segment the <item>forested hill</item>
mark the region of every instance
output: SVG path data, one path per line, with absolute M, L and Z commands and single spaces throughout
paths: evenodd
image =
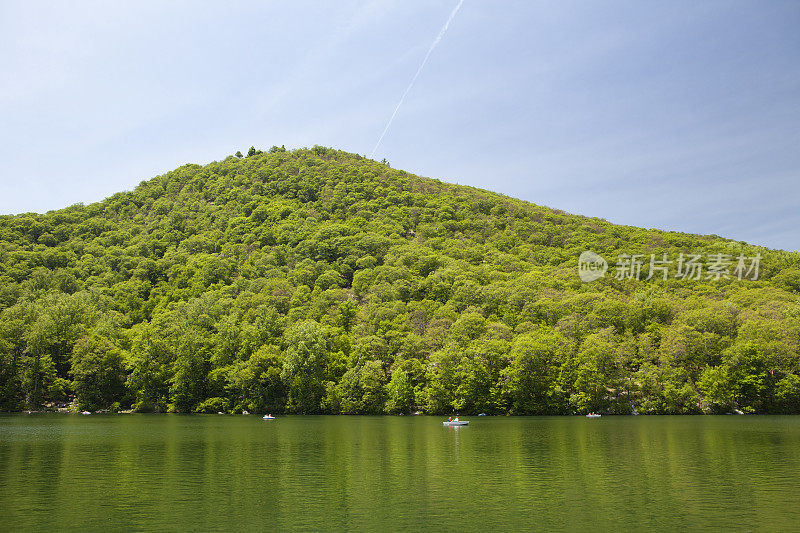
M 800 412 L 800 256 L 715 237 L 639 229 L 573 215 L 486 191 L 425 179 L 353 154 L 317 147 L 292 151 L 276 148 L 201 166 L 187 165 L 98 203 L 39 214 L 0 217 L 0 407 L 7 410 L 43 408 L 70 402 L 79 409 L 127 409 L 192 412 L 404 413 L 410 412 L 523 414 L 601 412 L 625 413 Z M 608 273 L 594 281 L 584 283 L 578 275 L 578 257 L 588 249 L 608 260 Z

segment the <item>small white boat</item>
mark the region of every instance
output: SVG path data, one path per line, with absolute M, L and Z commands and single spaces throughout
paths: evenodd
M 444 421 L 443 424 L 445 426 L 467 426 L 470 422 L 466 420 L 465 421 L 461 421 L 457 418 L 453 420 Z
M 598 418 L 602 416 L 601 414 L 591 413 L 590 413 L 585 416 L 588 418 Z
M 84 411 L 80 414 L 85 415 L 91 415 L 91 412 L 87 411 Z
M 266 414 L 261 418 L 264 420 L 273 420 L 276 418 L 270 414 Z

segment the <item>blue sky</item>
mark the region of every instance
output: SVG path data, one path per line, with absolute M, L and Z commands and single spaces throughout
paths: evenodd
M 400 168 L 445 181 L 475 186 L 572 212 L 624 224 L 723 236 L 776 248 L 800 250 L 800 3 L 795 1 L 745 2 L 551 2 L 466 0 L 403 103 L 375 155 Z M 38 212 L 98 200 L 188 162 L 206 163 L 250 147 L 325 145 L 369 155 L 398 101 L 457 1 L 315 2 L 0 2 L 0 169 L 0 213 Z

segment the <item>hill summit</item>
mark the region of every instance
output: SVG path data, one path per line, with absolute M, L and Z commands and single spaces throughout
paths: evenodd
M 71 404 L 80 409 L 200 412 L 425 413 L 565 414 L 598 411 L 616 413 L 800 412 L 800 255 L 714 237 L 642 229 L 569 214 L 482 190 L 423 178 L 353 154 L 322 147 L 289 151 L 275 147 L 205 165 L 186 165 L 98 203 L 73 206 L 48 213 L 0 217 L 0 408 L 10 410 Z

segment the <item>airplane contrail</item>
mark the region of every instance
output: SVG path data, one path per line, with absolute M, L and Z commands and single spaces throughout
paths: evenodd
M 408 86 L 405 90 L 400 99 L 370 155 L 372 157 L 386 134 L 403 102 L 419 76 L 432 52 L 437 45 L 441 40 L 446 32 L 451 22 L 463 4 L 464 0 L 459 0 L 459 2 L 453 10 L 442 28 L 429 48 L 423 60 Z

